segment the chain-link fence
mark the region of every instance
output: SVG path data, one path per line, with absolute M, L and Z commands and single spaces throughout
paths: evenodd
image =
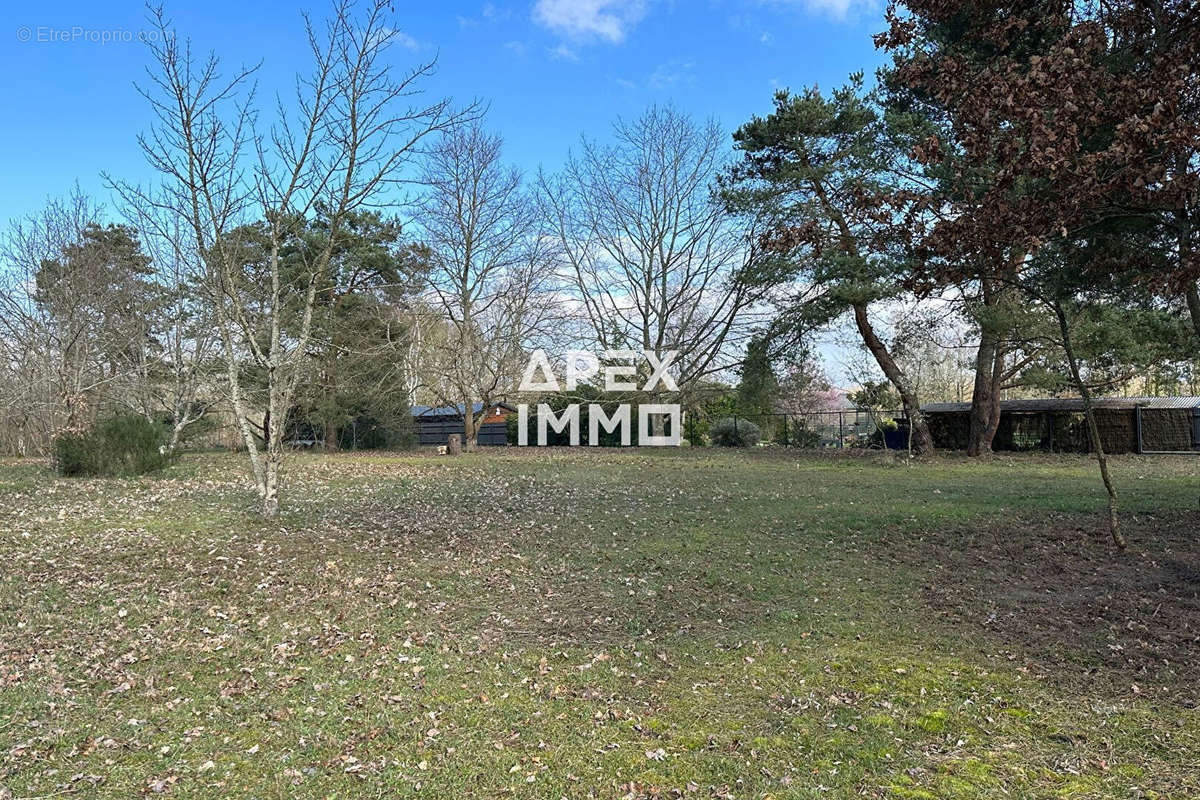
M 720 438 L 717 434 L 721 427 L 731 428 L 739 440 L 770 446 L 813 449 L 865 448 L 870 449 L 907 449 L 909 442 L 908 421 L 903 411 L 895 410 L 849 410 L 800 413 L 773 413 L 691 410 L 684 411 L 682 437 L 689 445 L 699 447 L 720 444 Z M 185 449 L 198 450 L 223 449 L 240 450 L 245 446 L 240 430 L 230 424 L 207 424 L 194 431 L 184 443 Z M 377 449 L 406 449 L 417 442 L 380 442 L 372 426 L 352 424 L 347 426 L 338 443 L 340 450 Z M 284 443 L 290 449 L 324 449 L 324 440 L 314 433 L 289 436 Z M 515 444 L 515 428 L 509 443 Z M 583 434 L 586 439 L 587 427 L 584 423 Z M 536 439 L 531 431 L 530 442 Z M 636 431 L 632 438 L 637 441 Z
M 717 414 L 694 412 L 686 414 L 683 436 L 692 446 L 713 445 L 716 432 L 733 428 L 736 437 L 741 437 L 747 424 L 757 431 L 759 443 L 779 446 L 815 449 L 867 448 L 882 449 L 906 449 L 909 445 L 909 425 L 904 412 L 899 410 L 849 410 L 797 413 L 773 413 L 733 412 Z

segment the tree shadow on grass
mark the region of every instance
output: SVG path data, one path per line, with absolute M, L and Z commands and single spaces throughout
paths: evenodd
M 1189 707 L 1200 705 L 1200 537 L 1200 512 L 1165 511 L 1123 518 L 1129 548 L 1121 553 L 1109 542 L 1102 517 L 1053 513 L 977 521 L 974 525 L 911 537 L 889 536 L 880 544 L 881 556 L 918 571 L 922 603 L 952 634 L 978 638 L 990 649 L 1028 660 L 1055 680 L 1084 682 L 1116 692 L 1161 696 Z

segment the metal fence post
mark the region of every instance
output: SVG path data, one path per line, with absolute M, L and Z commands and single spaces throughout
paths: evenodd
M 844 412 L 838 411 L 839 424 L 838 428 L 839 430 L 838 443 L 839 449 L 844 448 L 845 443 L 844 440 Z

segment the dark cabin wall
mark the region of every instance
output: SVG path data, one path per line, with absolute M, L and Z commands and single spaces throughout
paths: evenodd
M 1189 451 L 1194 449 L 1194 409 L 1143 409 L 1142 414 L 1142 427 L 1143 449 L 1149 451 Z
M 417 417 L 414 421 L 414 428 L 417 438 L 417 443 L 422 446 L 439 446 L 447 444 L 448 437 L 453 434 L 464 435 L 465 430 L 462 418 L 446 417 L 425 418 Z M 505 422 L 485 422 L 478 430 L 477 441 L 480 446 L 501 446 L 507 444 L 507 428 Z
M 1082 413 L 1062 412 L 1003 412 L 993 445 L 995 451 L 1026 451 L 1091 452 L 1085 417 Z M 1134 409 L 1096 409 L 1096 419 L 1105 451 L 1112 454 L 1131 453 L 1137 450 L 1136 420 Z M 937 448 L 965 451 L 968 442 L 970 422 L 968 412 L 954 411 L 950 412 L 928 412 L 926 417 Z M 1162 410 L 1144 410 L 1144 425 L 1152 412 L 1157 415 Z

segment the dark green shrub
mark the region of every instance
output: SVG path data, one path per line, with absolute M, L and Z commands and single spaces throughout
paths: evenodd
M 53 441 L 53 452 L 55 468 L 60 475 L 69 476 L 87 476 L 97 474 L 102 460 L 99 451 L 97 438 L 88 433 L 60 433 Z
M 757 425 L 743 418 L 725 417 L 713 424 L 709 431 L 709 436 L 713 445 L 727 447 L 750 447 L 756 445 L 761 437 L 761 430 Z
M 102 450 L 111 475 L 136 475 L 158 470 L 166 466 L 170 459 L 166 452 L 167 439 L 163 427 L 136 414 L 126 414 L 108 418 L 98 423 L 94 431 L 100 440 Z
M 820 432 L 807 428 L 802 422 L 790 423 L 787 427 L 778 426 L 775 432 L 775 443 L 793 447 L 810 449 L 821 447 L 821 436 Z
M 85 433 L 63 433 L 54 439 L 55 466 L 60 475 L 85 477 L 138 475 L 161 469 L 169 463 L 170 457 L 166 452 L 167 438 L 163 426 L 135 414 L 122 414 L 98 421 L 92 429 Z

